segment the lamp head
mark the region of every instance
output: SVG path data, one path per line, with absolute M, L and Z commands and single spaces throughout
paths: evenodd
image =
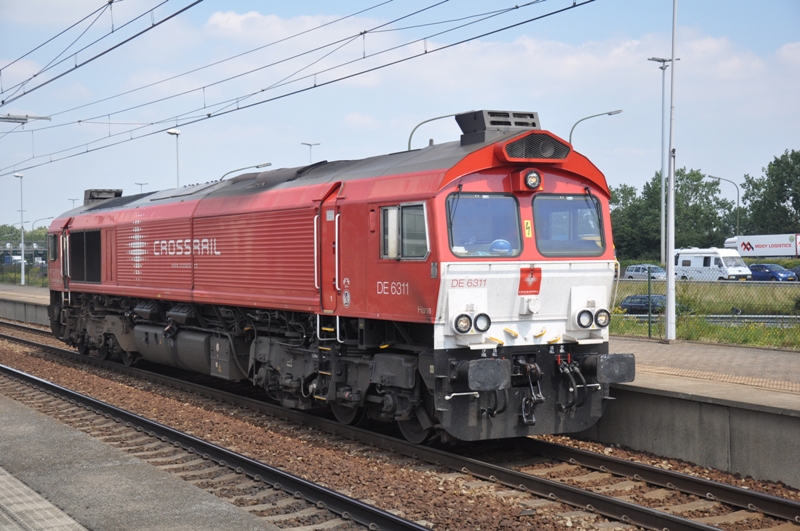
M 169 135 L 173 135 L 176 136 L 180 135 L 181 131 L 180 130 L 176 128 L 173 128 L 166 131 Z
M 17 178 L 23 178 L 23 174 L 21 173 L 14 173 L 13 176 Z

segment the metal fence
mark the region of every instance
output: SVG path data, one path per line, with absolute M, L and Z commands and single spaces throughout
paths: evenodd
M 42 266 L 26 266 L 25 277 L 26 285 L 38 287 L 48 287 L 47 268 Z M 21 284 L 21 267 L 19 264 L 9 265 L 0 264 L 0 283 L 7 284 Z
M 800 281 L 769 282 L 747 281 L 694 281 L 677 279 L 676 284 L 676 339 L 772 347 L 800 350 Z M 609 332 L 613 334 L 665 338 L 665 322 L 664 311 L 666 288 L 666 280 L 641 280 L 621 279 L 616 282 L 612 296 L 612 319 Z

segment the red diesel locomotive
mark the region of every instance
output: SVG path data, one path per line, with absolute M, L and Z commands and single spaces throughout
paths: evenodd
M 579 431 L 591 426 L 602 414 L 610 383 L 633 381 L 633 355 L 608 353 L 609 301 L 614 272 L 607 182 L 600 171 L 566 142 L 539 127 L 537 113 L 478 111 L 456 116 L 464 134 L 459 141 L 360 160 L 315 163 L 309 166 L 243 174 L 231 179 L 126 197 L 116 190 L 86 190 L 84 205 L 55 219 L 49 230 L 50 315 L 53 333 L 68 344 L 131 364 L 142 359 L 231 380 L 249 380 L 288 408 L 330 408 L 341 423 L 355 423 L 364 416 L 397 423 L 406 439 L 419 444 L 435 436 L 445 440 L 480 440 Z

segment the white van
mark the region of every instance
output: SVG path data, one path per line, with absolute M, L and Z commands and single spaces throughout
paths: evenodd
M 675 254 L 675 264 L 676 278 L 684 280 L 701 280 L 705 281 L 728 280 L 750 280 L 753 275 L 736 250 L 732 249 L 720 249 L 712 247 L 707 249 L 694 248 L 677 250 Z

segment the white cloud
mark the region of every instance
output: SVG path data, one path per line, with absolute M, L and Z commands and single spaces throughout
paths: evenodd
M 787 66 L 792 67 L 800 67 L 800 42 L 796 42 L 792 43 L 788 43 L 784 45 L 778 50 L 777 55 L 778 59 Z

